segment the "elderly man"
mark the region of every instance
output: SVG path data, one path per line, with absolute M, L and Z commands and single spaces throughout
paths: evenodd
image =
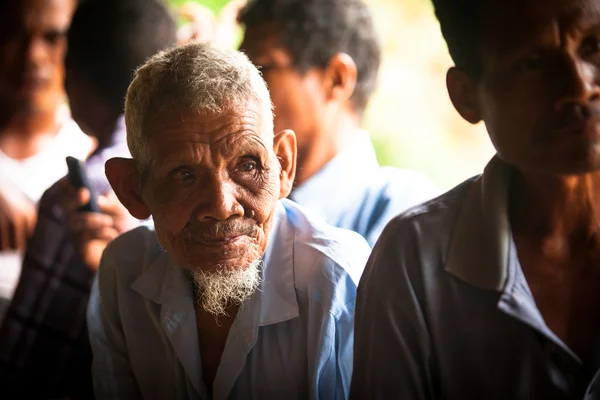
M 438 199 L 418 207 L 389 223 L 375 248 L 359 287 L 356 321 L 355 365 L 351 399 L 581 399 L 600 361 L 600 124 L 600 1 L 591 0 L 435 0 L 436 14 L 456 65 L 447 74 L 448 92 L 458 113 L 470 123 L 484 121 L 497 152 L 480 177 L 472 178 Z
M 107 176 L 120 200 L 138 220 L 153 216 L 155 228 L 141 227 L 119 237 L 106 248 L 89 305 L 88 322 L 94 358 L 92 371 L 97 398 L 248 399 L 339 399 L 347 397 L 351 372 L 355 286 L 371 249 L 357 233 L 331 227 L 305 214 L 296 204 L 282 199 L 290 193 L 295 173 L 296 142 L 294 132 L 287 130 L 274 135 L 269 93 L 258 71 L 243 54 L 219 50 L 197 42 L 155 55 L 138 70 L 127 93 L 125 115 L 129 146 L 133 159 L 112 159 L 106 165 Z
M 298 171 L 290 198 L 334 226 L 353 230 L 364 236 L 372 246 L 389 220 L 405 209 L 429 199 L 438 193 L 431 181 L 419 173 L 387 167 L 380 167 L 368 133 L 361 128 L 366 107 L 375 89 L 380 61 L 380 46 L 370 11 L 362 0 L 254 0 L 240 13 L 240 21 L 247 27 L 241 48 L 262 71 L 269 88 L 275 110 L 275 131 L 287 128 L 295 130 L 298 143 Z

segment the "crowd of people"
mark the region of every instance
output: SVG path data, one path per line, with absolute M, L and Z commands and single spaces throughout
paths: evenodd
M 179 28 L 176 15 L 162 0 L 7 0 L 0 2 L 0 390 L 3 398 L 68 399 L 524 399 L 600 399 L 600 206 L 594 200 L 600 196 L 600 4 L 599 0 L 431 0 L 454 63 L 447 73 L 447 91 L 457 112 L 469 123 L 484 122 L 496 152 L 483 172 L 443 194 L 420 172 L 380 166 L 362 118 L 378 83 L 382 50 L 369 6 L 362 0 L 255 0 L 231 2 L 218 23 L 199 5 L 187 4 L 180 12 L 193 23 Z M 244 29 L 240 49 L 230 49 L 236 23 Z M 79 175 L 67 168 L 66 156 L 81 160 Z

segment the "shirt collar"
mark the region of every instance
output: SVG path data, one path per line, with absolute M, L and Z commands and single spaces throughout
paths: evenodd
M 295 288 L 294 262 L 295 230 L 289 219 L 282 202 L 277 202 L 273 218 L 274 222 L 269 237 L 269 243 L 264 258 L 263 280 L 260 291 L 260 314 L 259 325 L 263 326 L 288 320 L 299 316 L 299 312 Z
M 293 190 L 290 198 L 327 222 L 335 225 L 338 216 L 346 204 L 353 204 L 355 197 L 361 195 L 360 188 L 364 186 L 364 182 L 368 179 L 379 166 L 374 148 L 371 142 L 368 132 L 361 130 L 356 137 L 319 171 L 303 184 Z
M 484 289 L 502 291 L 507 283 L 510 244 L 512 240 L 512 235 L 508 218 L 508 210 L 507 203 L 508 197 L 509 167 L 496 156 L 487 165 L 483 174 L 474 180 L 469 189 L 458 216 L 450 242 L 445 269 L 469 284 Z
M 299 316 L 299 312 L 295 289 L 294 272 L 294 240 L 295 234 L 293 226 L 288 219 L 285 209 L 281 202 L 277 202 L 273 216 L 273 227 L 269 235 L 269 242 L 264 256 L 263 273 L 263 280 L 257 293 L 260 306 L 259 326 L 263 326 L 288 320 Z M 191 279 L 188 273 L 177 265 L 174 261 L 165 251 L 161 250 L 133 283 L 131 287 L 140 294 L 158 304 L 165 304 L 175 308 L 181 301 L 193 301 L 193 296 Z

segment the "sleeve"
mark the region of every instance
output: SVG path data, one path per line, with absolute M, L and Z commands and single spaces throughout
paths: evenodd
M 318 373 L 316 377 L 316 392 L 311 391 L 310 399 L 319 400 L 343 400 L 348 398 L 352 373 L 353 346 L 354 332 L 354 315 L 355 299 L 352 302 L 345 305 L 344 310 L 339 313 L 335 316 L 330 313 L 328 320 L 324 322 L 325 331 L 320 335 L 320 339 L 322 346 L 316 352 L 319 358 L 318 367 Z
M 354 352 L 354 368 L 350 393 L 350 399 L 358 400 L 397 399 L 423 400 L 435 398 L 432 381 L 431 356 L 431 345 L 425 318 L 418 293 L 423 293 L 417 288 L 422 287 L 419 273 L 409 274 L 409 267 L 416 271 L 421 268 L 414 232 L 403 234 L 397 227 L 408 224 L 396 218 L 384 231 L 370 258 L 358 288 L 356 311 Z
M 88 308 L 87 320 L 91 346 L 93 354 L 92 371 L 95 397 L 99 400 L 104 399 L 142 399 L 141 395 L 131 367 L 125 338 L 120 318 L 118 306 L 118 291 L 115 266 L 109 256 L 109 247 L 104 253 L 98 274 L 93 286 Z
M 345 310 L 337 320 L 335 336 L 336 368 L 337 366 L 336 375 L 337 377 L 336 394 L 335 398 L 340 400 L 348 398 L 349 394 L 352 375 L 353 348 L 354 338 L 354 313 L 356 300 L 346 305 Z

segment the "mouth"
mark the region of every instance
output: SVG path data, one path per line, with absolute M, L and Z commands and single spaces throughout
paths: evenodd
M 29 93 L 34 92 L 44 87 L 47 83 L 47 79 L 38 75 L 32 74 L 24 77 L 18 89 L 23 93 Z
M 583 120 L 575 121 L 571 123 L 561 126 L 552 130 L 553 136 L 575 136 L 579 137 L 592 139 L 593 138 L 600 138 L 600 120 L 595 118 L 590 118 Z
M 238 235 L 236 236 L 225 237 L 206 239 L 196 239 L 197 243 L 210 247 L 221 247 L 226 246 L 233 245 L 240 241 L 243 235 Z

